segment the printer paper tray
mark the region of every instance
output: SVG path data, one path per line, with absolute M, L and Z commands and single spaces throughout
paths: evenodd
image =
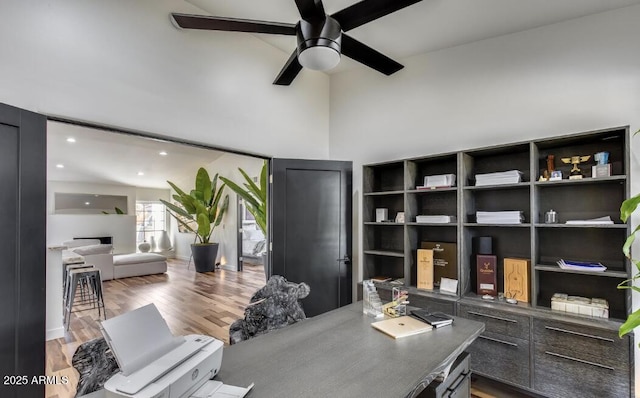
M 246 388 L 226 385 L 221 382 L 213 380 L 209 380 L 201 387 L 195 393 L 191 394 L 189 398 L 243 398 L 252 389 L 254 385 L 253 383 Z

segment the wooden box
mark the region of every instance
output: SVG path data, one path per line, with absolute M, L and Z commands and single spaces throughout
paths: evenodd
M 440 282 L 442 277 L 458 280 L 457 261 L 457 247 L 456 243 L 423 241 L 421 244 L 421 249 L 431 249 L 433 252 L 434 284 L 434 285 L 440 287 Z
M 497 296 L 497 270 L 496 263 L 498 258 L 494 255 L 477 254 L 476 256 L 477 268 L 477 294 L 482 295 L 486 295 Z
M 506 298 L 514 298 L 519 301 L 524 302 L 529 302 L 530 298 L 530 286 L 529 282 L 530 266 L 530 260 L 519 258 L 504 258 L 504 293 Z
M 422 289 L 433 290 L 434 286 L 434 273 L 433 254 L 433 250 L 429 249 L 417 249 L 417 288 Z

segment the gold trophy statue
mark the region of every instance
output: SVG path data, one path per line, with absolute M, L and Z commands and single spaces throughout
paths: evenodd
M 588 161 L 591 157 L 591 155 L 584 156 L 572 156 L 568 158 L 561 158 L 562 162 L 566 164 L 572 163 L 573 167 L 570 171 L 569 179 L 582 179 L 583 177 L 582 173 L 578 166 L 581 163 Z

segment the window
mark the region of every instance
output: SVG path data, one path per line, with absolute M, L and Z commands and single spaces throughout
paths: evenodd
M 157 243 L 161 236 L 162 232 L 166 230 L 166 210 L 165 205 L 160 202 L 144 201 L 136 201 L 136 239 L 138 243 L 145 241 L 151 242 L 151 237 L 154 237 L 155 242 Z

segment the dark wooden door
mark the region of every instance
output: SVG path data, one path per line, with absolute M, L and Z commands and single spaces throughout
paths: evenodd
M 34 383 L 33 377 L 45 375 L 45 343 L 46 211 L 46 120 L 44 116 L 0 103 L 0 194 L 0 308 L 0 374 L 3 378 L 0 385 L 0 396 L 13 398 L 32 397 L 42 398 L 45 392 L 44 383 Z
M 270 240 L 272 244 L 271 261 L 271 274 L 283 275 L 287 280 L 295 282 L 304 282 L 310 285 L 310 295 L 302 301 L 307 316 L 314 316 L 350 303 L 352 299 L 352 265 L 350 261 L 352 240 L 352 163 L 343 161 L 273 159 L 271 167 L 273 179 L 271 190 Z

